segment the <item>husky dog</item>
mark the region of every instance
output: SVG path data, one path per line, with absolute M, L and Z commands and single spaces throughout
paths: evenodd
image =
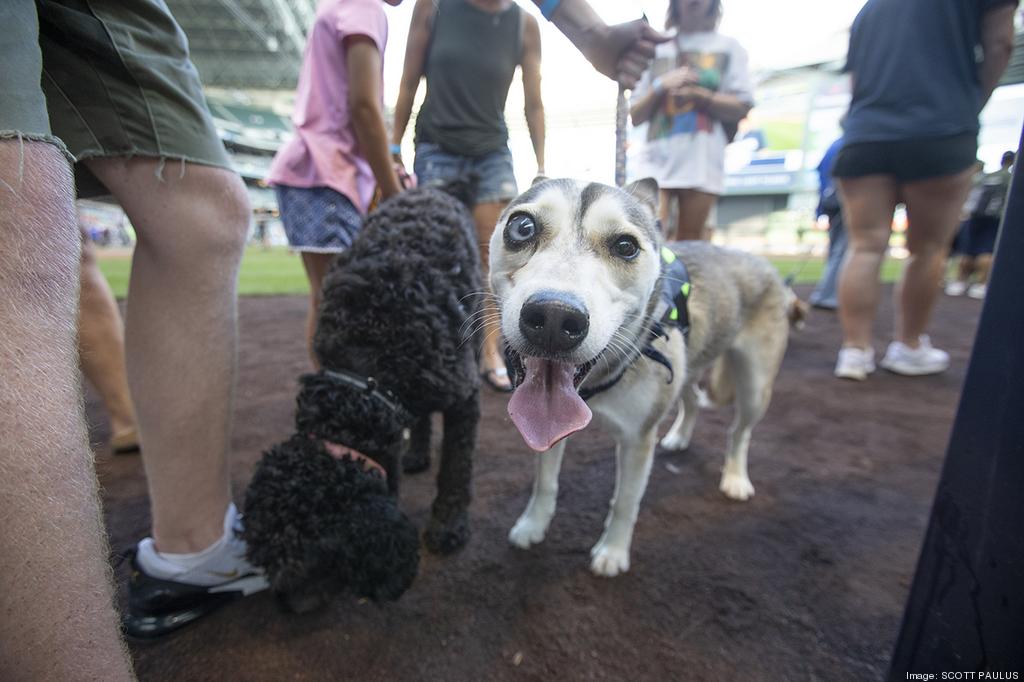
M 747 473 L 747 453 L 752 429 L 766 411 L 788 339 L 787 309 L 793 296 L 768 261 L 752 255 L 697 242 L 662 245 L 657 219 L 658 184 L 644 179 L 622 190 L 601 184 L 540 178 L 504 210 L 490 243 L 490 281 L 500 312 L 509 370 L 516 388 L 507 411 L 529 447 L 538 452 L 532 499 L 508 535 L 511 543 L 524 549 L 543 540 L 556 508 L 559 473 L 567 436 L 586 427 L 595 413 L 617 442 L 617 481 L 603 535 L 592 549 L 591 571 L 609 577 L 627 571 L 634 524 L 652 465 L 659 425 L 673 406 L 680 402 L 678 417 L 660 444 L 667 449 L 682 450 L 689 445 L 698 410 L 698 380 L 710 373 L 708 392 L 716 404 L 735 402 L 736 414 L 729 436 L 720 488 L 729 499 L 747 500 L 755 493 Z

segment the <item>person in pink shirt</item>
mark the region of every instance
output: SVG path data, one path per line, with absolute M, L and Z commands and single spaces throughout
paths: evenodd
M 296 136 L 278 151 L 267 179 L 276 189 L 281 218 L 291 247 L 299 251 L 310 283 L 311 296 L 307 327 L 307 342 L 313 362 L 312 344 L 322 282 L 334 256 L 352 244 L 378 187 L 383 200 L 401 191 L 402 186 L 392 160 L 383 112 L 383 57 L 388 35 L 388 24 L 381 2 L 397 7 L 403 0 L 329 0 L 320 3 L 309 35 L 292 118 Z

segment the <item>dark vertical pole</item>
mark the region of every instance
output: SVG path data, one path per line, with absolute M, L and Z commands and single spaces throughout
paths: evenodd
M 889 680 L 907 680 L 907 673 L 935 673 L 961 671 L 1015 672 L 1024 680 L 1024 181 L 1017 174 L 1022 165 L 1019 154 L 996 249 L 995 259 L 980 323 L 931 516 L 889 672 Z

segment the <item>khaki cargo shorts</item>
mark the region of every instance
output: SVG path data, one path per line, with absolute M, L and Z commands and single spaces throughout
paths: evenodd
M 190 60 L 187 41 L 163 0 L 0 0 L 0 139 L 44 140 L 58 146 L 76 163 L 89 158 L 143 156 L 230 168 L 230 163 L 207 108 L 196 69 Z M 105 190 L 79 162 L 75 164 L 79 196 L 96 196 Z

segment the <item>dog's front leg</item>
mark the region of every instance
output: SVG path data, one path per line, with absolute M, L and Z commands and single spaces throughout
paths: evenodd
M 471 496 L 472 461 L 476 443 L 480 415 L 479 394 L 478 390 L 469 398 L 451 407 L 444 412 L 441 457 L 437 480 L 437 493 L 432 508 L 432 514 L 423 538 L 428 549 L 434 553 L 447 554 L 463 547 L 469 538 L 468 508 Z
M 629 555 L 634 526 L 637 516 L 640 501 L 645 491 L 652 464 L 657 430 L 652 429 L 634 441 L 620 441 L 616 447 L 617 470 L 616 490 L 612 500 L 603 535 L 591 551 L 592 560 L 591 571 L 599 576 L 612 577 L 629 570 Z
M 566 438 L 556 443 L 550 450 L 536 454 L 536 468 L 532 496 L 526 508 L 510 532 L 509 539 L 512 544 L 523 549 L 543 541 L 556 508 L 558 487 L 558 479 L 566 442 Z
M 432 427 L 431 414 L 428 413 L 417 418 L 412 425 L 408 451 L 404 455 L 402 462 L 403 471 L 408 474 L 417 473 L 427 470 L 430 465 L 430 447 Z

